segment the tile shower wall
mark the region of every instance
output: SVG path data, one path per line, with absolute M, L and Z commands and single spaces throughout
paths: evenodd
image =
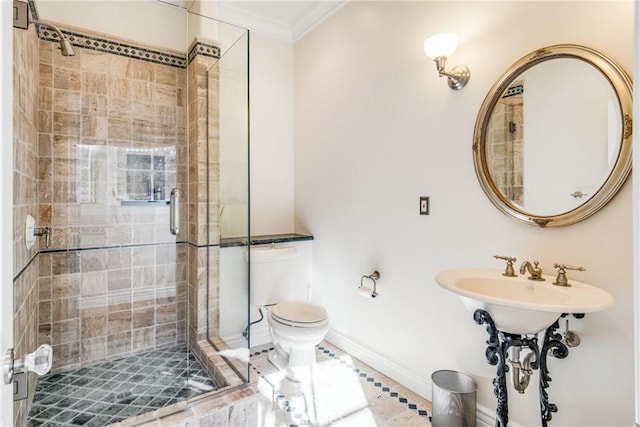
M 187 195 L 186 94 L 186 71 L 182 68 L 104 52 L 74 47 L 76 56 L 62 57 L 51 42 L 40 41 L 38 167 L 39 223 L 52 226 L 51 246 L 40 254 L 39 341 L 54 346 L 54 368 L 73 368 L 93 362 L 153 348 L 185 339 L 187 308 L 187 246 L 168 232 L 169 208 L 165 201 L 174 186 Z M 182 206 L 181 219 L 187 218 L 186 206 Z
M 217 110 L 207 98 L 218 99 L 218 80 L 209 78 L 209 74 L 216 76 L 216 59 L 205 55 L 196 55 L 190 62 L 187 68 L 188 89 L 189 168 L 189 265 L 189 341 L 192 345 L 207 338 L 207 332 L 212 336 L 218 336 L 218 291 L 219 275 L 218 271 L 220 234 L 219 233 L 219 147 Z M 213 44 L 199 40 L 200 45 Z
M 35 350 L 37 346 L 37 306 L 38 302 L 37 275 L 37 244 L 28 251 L 25 246 L 24 233 L 26 216 L 30 214 L 36 219 L 38 210 L 36 194 L 37 166 L 38 76 L 38 40 L 35 30 L 32 26 L 28 31 L 20 30 L 13 30 L 13 107 L 14 159 L 13 218 L 14 228 L 13 232 L 14 274 L 14 350 L 18 356 Z M 29 399 L 14 403 L 14 418 L 16 425 L 25 425 L 28 403 L 32 400 L 35 383 L 35 376 L 30 376 L 30 394 Z

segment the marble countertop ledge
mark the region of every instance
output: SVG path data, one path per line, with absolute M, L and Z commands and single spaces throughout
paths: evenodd
M 250 243 L 252 245 L 275 244 L 301 241 L 314 240 L 314 236 L 312 235 L 293 233 L 287 233 L 285 234 L 261 235 L 251 236 Z M 220 247 L 246 246 L 246 238 L 239 237 L 241 238 L 223 238 L 220 243 Z

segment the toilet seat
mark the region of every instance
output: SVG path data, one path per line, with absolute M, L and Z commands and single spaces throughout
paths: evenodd
M 270 309 L 272 319 L 279 323 L 287 326 L 303 328 L 311 328 L 323 323 L 327 320 L 327 311 L 322 307 L 315 304 L 304 302 L 282 302 L 277 304 Z

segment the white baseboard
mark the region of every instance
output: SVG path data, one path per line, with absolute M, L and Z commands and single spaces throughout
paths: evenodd
M 259 346 L 265 344 L 272 342 L 272 339 L 267 329 L 261 330 L 253 331 L 253 327 L 250 336 L 250 341 L 251 347 Z
M 427 399 L 431 400 L 431 378 L 427 375 L 423 375 L 413 372 L 386 358 L 378 354 L 337 331 L 331 329 L 327 335 L 326 340 L 332 344 L 367 364 L 378 371 L 411 390 Z M 478 427 L 494 427 L 496 414 L 494 409 L 490 409 L 481 405 L 477 405 L 476 410 L 476 419 Z M 509 420 L 509 427 L 525 427 L 520 424 Z
M 482 405 L 477 405 L 476 417 L 477 427 L 494 427 L 495 425 L 496 414 L 494 409 L 490 409 Z M 511 427 L 525 427 L 525 426 L 510 419 L 509 418 L 508 426 Z
M 350 338 L 332 329 L 327 334 L 326 340 L 387 376 L 400 383 L 404 386 L 427 399 L 431 399 L 431 381 L 426 374 L 422 375 L 411 371 L 392 361 L 378 354 L 366 347 L 354 341 Z
M 476 422 L 478 427 L 495 427 L 495 421 L 496 415 L 495 411 L 489 409 L 481 405 L 476 404 Z M 510 426 L 514 424 L 509 423 Z

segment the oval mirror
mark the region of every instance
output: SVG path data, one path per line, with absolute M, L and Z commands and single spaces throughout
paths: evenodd
M 473 146 L 474 164 L 477 176 L 484 191 L 499 210 L 521 222 L 550 227 L 570 225 L 586 218 L 595 213 L 613 197 L 624 183 L 631 170 L 632 96 L 632 82 L 623 69 L 599 52 L 582 46 L 565 44 L 547 47 L 531 53 L 513 64 L 493 86 L 483 103 L 476 121 Z

